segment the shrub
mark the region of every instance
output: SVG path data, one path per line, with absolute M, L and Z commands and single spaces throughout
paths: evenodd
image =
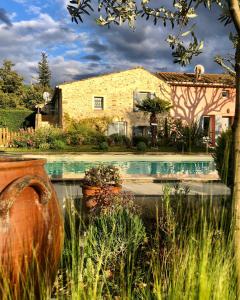
M 107 145 L 108 137 L 106 135 L 96 132 L 94 135 L 93 133 L 92 140 L 93 143 L 99 145 L 97 144 L 106 143 Z
M 66 141 L 68 145 L 81 145 L 83 144 L 85 139 L 83 135 L 80 133 L 76 131 L 69 131 L 71 132 L 67 132 L 66 137 Z
M 108 137 L 108 144 L 111 146 L 117 145 L 118 146 L 124 146 L 129 147 L 131 146 L 131 142 L 129 138 L 125 135 L 113 134 L 109 136 Z
M 105 142 L 103 142 L 98 145 L 98 149 L 102 151 L 108 151 L 108 144 Z
M 221 181 L 229 186 L 232 186 L 233 182 L 233 174 L 232 157 L 232 153 L 231 149 L 232 145 L 232 132 L 231 130 L 227 130 L 220 135 L 217 140 L 216 146 L 214 150 L 213 156 L 216 166 L 216 168 L 221 179 Z
M 120 185 L 122 182 L 119 170 L 117 167 L 110 165 L 109 166 L 99 165 L 100 166 L 93 167 L 86 171 L 85 170 L 85 175 L 82 181 L 84 185 L 91 186 L 105 187 L 111 185 Z
M 36 148 L 39 148 L 40 144 L 47 143 L 48 143 L 51 145 L 53 145 L 56 140 L 60 140 L 64 142 L 65 145 L 65 142 L 66 138 L 64 133 L 62 129 L 51 127 L 45 127 L 41 128 L 38 128 L 40 129 L 36 130 L 33 136 L 33 138 Z
M 49 150 L 51 145 L 50 144 L 45 142 L 46 143 L 43 143 L 39 144 L 38 148 L 41 150 Z
M 143 142 L 139 142 L 137 145 L 137 151 L 144 152 L 147 150 L 147 147 L 145 143 Z
M 106 270 L 111 270 L 111 273 L 117 274 L 124 262 L 130 268 L 132 262 L 128 260 L 130 255 L 136 255 L 139 248 L 143 245 L 146 238 L 146 230 L 140 217 L 119 206 L 118 208 L 106 214 L 101 214 L 99 218 L 94 218 L 87 232 L 85 246 L 86 262 L 90 260 L 97 263 L 100 255 Z
M 202 139 L 204 135 L 203 130 L 200 128 L 198 123 L 194 122 L 193 123 L 189 125 L 183 124 L 181 120 L 176 120 L 175 123 L 175 128 L 172 130 L 171 135 L 171 144 L 176 146 L 177 150 L 188 151 L 192 151 L 192 148 L 198 146 L 202 146 L 203 144 L 203 139 Z
M 66 148 L 66 145 L 64 141 L 62 140 L 56 140 L 52 142 L 51 145 L 51 149 L 60 150 L 62 150 Z
M 74 126 L 70 126 L 67 130 L 67 132 L 66 136 L 68 140 L 68 143 L 74 145 L 80 145 L 84 144 L 86 145 L 91 144 L 95 144 L 96 145 L 107 140 L 107 138 L 103 135 L 87 125 L 83 124 L 76 123 Z
M 16 131 L 20 129 L 21 128 L 29 127 L 33 127 L 34 125 L 34 112 L 30 110 L 22 109 L 23 110 L 17 109 L 0 109 L 0 127 L 7 127 L 12 131 Z
M 151 142 L 149 137 L 141 136 L 134 136 L 132 139 L 133 146 L 138 146 L 136 145 L 140 142 L 144 142 L 145 144 L 145 145 L 149 146 Z
M 28 147 L 27 138 L 24 136 L 20 136 L 22 137 L 18 137 L 13 140 L 13 147 L 26 148 Z

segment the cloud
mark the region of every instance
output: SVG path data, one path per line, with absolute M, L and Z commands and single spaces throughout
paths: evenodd
M 10 26 L 12 26 L 12 24 L 8 16 L 7 17 L 7 12 L 2 8 L 0 8 L 0 21 L 1 21 L 7 25 Z
M 30 71 L 29 66 L 34 62 L 37 66 L 37 62 L 40 58 L 40 53 L 45 50 L 51 57 L 51 52 L 62 46 L 69 45 L 77 43 L 81 40 L 85 41 L 86 35 L 75 32 L 63 24 L 59 21 L 56 21 L 48 15 L 41 13 L 37 18 L 29 20 L 25 20 L 14 22 L 12 27 L 8 29 L 2 24 L 0 24 L 0 38 L 1 42 L 0 47 L 0 59 L 11 59 L 16 65 L 16 69 L 21 71 L 26 81 L 30 81 L 32 76 L 36 76 Z
M 193 60 L 192 64 L 186 68 L 172 63 L 171 49 L 165 41 L 166 35 L 170 33 L 171 29 L 153 25 L 152 22 L 141 19 L 137 22 L 137 27 L 134 32 L 126 26 L 119 27 L 113 26 L 109 29 L 105 27 L 99 27 L 95 24 L 94 15 L 90 17 L 85 16 L 83 24 L 76 25 L 71 23 L 66 7 L 68 0 L 52 0 L 48 2 L 48 10 L 40 5 L 38 0 L 34 1 L 34 5 L 28 6 L 26 0 L 15 0 L 15 2 L 21 3 L 26 11 L 32 14 L 31 19 L 21 20 L 13 21 L 13 26 L 6 28 L 6 22 L 0 25 L 0 59 L 10 59 L 16 64 L 16 68 L 28 82 L 33 81 L 37 76 L 37 66 L 42 51 L 47 52 L 53 77 L 53 84 L 80 79 L 104 73 L 126 69 L 140 65 L 151 71 L 171 71 L 192 72 L 196 63 L 204 64 L 206 72 L 219 72 L 223 71 L 213 61 L 214 55 L 227 53 L 232 50 L 228 39 L 229 29 L 222 26 L 217 20 L 217 13 L 207 12 L 206 8 L 202 10 L 196 25 L 198 35 L 205 40 L 204 53 Z M 53 17 L 48 14 L 58 3 L 60 11 Z
M 104 43 L 102 43 L 97 39 L 89 41 L 87 45 L 86 46 L 90 48 L 94 49 L 94 51 L 99 52 L 106 52 L 108 50 L 108 46 L 103 44 Z
M 27 10 L 28 12 L 34 14 L 39 15 L 40 14 L 42 10 L 40 6 L 30 5 Z
M 95 61 L 100 61 L 101 59 L 101 57 L 97 55 L 85 55 L 87 56 L 83 56 L 82 59 L 90 60 Z

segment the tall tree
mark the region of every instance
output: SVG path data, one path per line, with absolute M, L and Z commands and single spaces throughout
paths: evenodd
M 5 93 L 15 93 L 15 94 L 19 93 L 22 87 L 23 83 L 23 79 L 17 72 L 13 70 L 14 64 L 9 60 L 4 60 L 3 63 L 2 67 L 0 69 L 0 86 L 1 90 Z
M 41 60 L 38 64 L 38 72 L 39 76 L 38 81 L 41 86 L 45 88 L 49 88 L 50 86 L 51 77 L 51 73 L 48 62 L 47 55 L 45 52 L 42 52 L 41 55 Z
M 169 24 L 173 27 L 176 26 L 179 30 L 176 35 L 170 34 L 166 39 L 173 51 L 174 62 L 184 65 L 190 62 L 194 55 L 199 55 L 202 51 L 203 43 L 197 40 L 191 21 L 197 17 L 197 13 L 203 5 L 206 9 L 210 9 L 216 4 L 221 10 L 220 20 L 226 25 L 233 24 L 234 36 L 236 41 L 235 60 L 234 68 L 236 73 L 236 90 L 235 113 L 233 128 L 233 145 L 234 179 L 234 183 L 232 195 L 233 202 L 235 206 L 235 235 L 236 259 L 238 274 L 238 289 L 240 294 L 240 5 L 239 0 L 176 0 L 168 1 L 165 5 L 161 3 L 161 7 L 156 7 L 156 2 L 153 2 L 155 6 L 151 7 L 153 1 L 149 0 L 143 0 L 139 2 L 135 0 L 98 0 L 99 9 L 104 15 L 101 14 L 97 20 L 98 25 L 108 25 L 115 24 L 120 25 L 125 22 L 129 24 L 130 27 L 134 27 L 136 19 L 140 16 L 144 17 L 148 20 L 153 20 L 154 24 L 161 22 L 165 26 Z M 91 4 L 96 1 L 90 0 L 71 0 L 68 9 L 72 17 L 72 20 L 76 22 L 83 22 L 83 14 L 89 14 L 89 10 L 93 10 Z M 182 40 L 187 38 L 186 43 Z
M 150 121 L 149 119 L 151 134 L 151 147 L 155 147 L 157 143 L 157 134 L 158 134 L 157 130 L 158 126 L 157 127 L 158 121 L 158 117 L 157 119 L 158 114 L 160 114 L 169 111 L 171 105 L 168 101 L 155 97 L 153 98 L 149 97 L 145 99 L 139 104 L 136 104 L 136 106 L 139 110 L 150 114 Z
M 16 107 L 20 105 L 21 105 L 21 100 L 23 85 L 23 79 L 17 72 L 13 70 L 14 64 L 9 60 L 4 60 L 3 63 L 2 67 L 0 69 L 0 107 L 3 108 L 7 108 Z

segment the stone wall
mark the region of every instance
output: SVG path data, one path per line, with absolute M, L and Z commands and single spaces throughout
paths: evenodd
M 166 83 L 142 68 L 137 68 L 129 70 L 100 76 L 61 85 L 59 87 L 62 93 L 62 124 L 64 128 L 64 114 L 68 114 L 71 118 L 80 119 L 91 117 L 111 116 L 116 121 L 127 121 L 127 135 L 131 135 L 133 126 L 149 126 L 149 116 L 142 113 L 133 111 L 134 101 L 134 96 L 138 92 L 148 92 L 155 93 L 157 96 L 166 98 L 167 92 L 164 96 L 162 91 L 169 91 L 170 87 Z M 94 110 L 94 97 L 104 97 L 104 110 Z M 164 86 L 164 88 L 159 87 Z

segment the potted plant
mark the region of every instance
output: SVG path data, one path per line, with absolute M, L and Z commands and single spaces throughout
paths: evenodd
M 110 165 L 106 166 L 102 165 L 98 165 L 100 166 L 93 167 L 85 172 L 85 175 L 82 182 L 82 189 L 83 195 L 86 201 L 86 207 L 93 207 L 98 203 L 94 197 L 105 191 L 109 192 L 107 193 L 118 194 L 122 188 L 121 184 L 122 182 L 119 170 L 117 167 Z

